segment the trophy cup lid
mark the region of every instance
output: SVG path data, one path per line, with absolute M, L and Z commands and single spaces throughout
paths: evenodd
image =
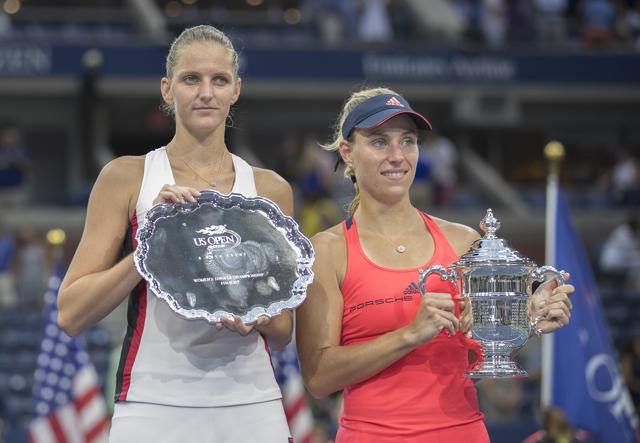
M 500 228 L 501 224 L 499 220 L 494 217 L 492 209 L 488 208 L 485 216 L 481 221 L 479 226 L 484 233 L 484 237 L 475 241 L 469 251 L 462 255 L 453 265 L 457 266 L 472 267 L 477 266 L 501 264 L 514 265 L 535 266 L 534 262 L 509 246 L 507 241 L 496 236 L 496 231 Z

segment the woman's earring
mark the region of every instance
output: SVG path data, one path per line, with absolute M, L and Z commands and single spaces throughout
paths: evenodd
M 347 175 L 348 175 L 350 180 L 355 184 L 356 182 L 355 169 L 354 169 L 352 164 L 348 163 L 347 166 Z

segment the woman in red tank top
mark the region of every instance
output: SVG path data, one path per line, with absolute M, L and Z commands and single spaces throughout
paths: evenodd
M 324 148 L 338 152 L 340 160 L 346 164 L 345 173 L 355 184 L 356 196 L 350 207 L 351 216 L 342 223 L 318 234 L 312 239 L 316 253 L 314 283 L 309 287 L 307 299 L 297 312 L 297 342 L 303 377 L 310 392 L 317 398 L 344 389 L 344 408 L 337 437 L 337 442 L 484 443 L 490 441 L 477 402 L 474 386 L 464 375 L 478 348 L 476 343 L 466 336 L 472 324 L 470 305 L 459 298 L 455 288 L 432 275 L 427 281 L 428 295 L 422 298 L 417 286 L 419 270 L 433 264 L 448 265 L 469 248 L 479 236 L 472 228 L 431 217 L 418 211 L 410 202 L 409 193 L 418 159 L 418 140 L 420 133 L 431 129 L 430 122 L 414 111 L 402 96 L 384 87 L 355 92 L 346 103 L 339 118 L 334 140 Z M 574 291 L 571 285 L 556 286 L 551 282 L 539 286 L 547 299 L 546 310 L 534 313 L 545 317 L 539 324 L 543 332 L 552 332 L 567 324 L 570 316 L 569 294 Z

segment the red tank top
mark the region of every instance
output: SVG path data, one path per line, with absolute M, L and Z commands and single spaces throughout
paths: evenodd
M 344 389 L 344 403 L 339 440 L 348 441 L 430 441 L 427 436 L 445 428 L 463 425 L 482 420 L 473 383 L 464 374 L 468 365 L 468 349 L 462 333 L 450 338 L 444 331 L 432 341 L 416 349 L 368 380 Z M 419 308 L 421 296 L 418 286 L 419 268 L 403 269 L 392 269 L 381 267 L 368 259 L 362 250 L 355 221 L 351 219 L 342 223 L 347 246 L 347 270 L 341 289 L 344 304 L 341 343 L 346 346 L 375 339 L 379 336 L 407 325 L 414 319 Z M 433 257 L 421 269 L 437 264 L 446 266 L 456 259 L 457 255 L 436 223 L 428 216 L 421 213 L 426 226 L 434 241 Z M 431 275 L 426 282 L 427 292 L 446 292 L 454 295 L 458 292 L 451 283 L 441 280 L 438 275 Z

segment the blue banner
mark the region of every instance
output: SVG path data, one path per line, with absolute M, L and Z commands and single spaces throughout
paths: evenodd
M 247 79 L 288 81 L 303 80 L 324 82 L 339 81 L 354 82 L 371 81 L 428 84 L 481 84 L 494 85 L 533 84 L 566 87 L 601 85 L 612 85 L 620 87 L 637 87 L 640 83 L 640 54 L 548 53 L 496 53 L 420 50 L 357 50 L 337 49 L 331 50 L 287 48 L 243 48 L 240 52 L 241 75 Z M 78 76 L 85 71 L 83 61 L 91 50 L 92 56 L 101 58 L 100 75 L 111 78 L 156 78 L 163 76 L 167 47 L 160 45 L 57 45 L 42 41 L 16 41 L 0 39 L 0 78 L 18 77 L 23 78 Z
M 600 302 L 596 283 L 583 247 L 574 227 L 565 201 L 560 193 L 558 200 L 555 223 L 555 266 L 569 272 L 576 291 L 572 298 L 573 308 L 571 320 L 568 326 L 555 333 L 553 339 L 552 397 L 551 404 L 564 410 L 570 422 L 575 426 L 593 432 L 602 443 L 625 443 L 640 442 L 637 415 L 627 388 L 620 374 Z

